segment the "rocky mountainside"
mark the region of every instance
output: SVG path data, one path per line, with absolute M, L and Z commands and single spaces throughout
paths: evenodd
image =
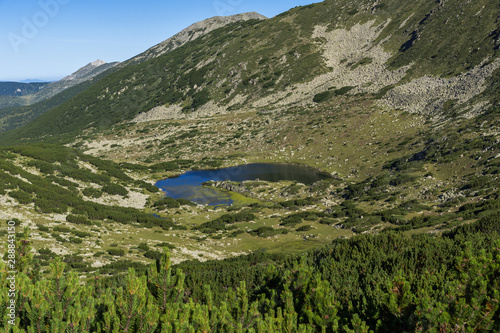
M 107 71 L 115 67 L 119 63 L 106 63 L 101 60 L 97 60 L 88 64 L 71 74 L 58 81 L 47 83 L 35 83 L 23 84 L 22 88 L 15 88 L 28 92 L 20 96 L 0 96 L 0 133 L 26 124 L 35 119 L 40 115 L 49 110 L 69 100 L 86 89 L 100 79 L 100 77 L 106 75 Z M 12 84 L 8 87 L 12 88 Z M 28 85 L 31 89 L 27 89 Z
M 42 83 L 0 83 L 0 87 L 9 84 L 10 86 L 17 85 L 17 87 L 10 93 L 0 91 L 0 109 L 11 107 L 31 105 L 48 99 L 58 94 L 71 87 L 73 87 L 83 82 L 88 81 L 118 64 L 118 62 L 108 63 L 101 60 L 97 60 L 86 65 L 70 75 L 69 75 L 58 81 Z
M 250 12 L 248 13 L 238 14 L 230 16 L 217 16 L 193 24 L 173 36 L 142 53 L 124 62 L 121 66 L 122 67 L 132 64 L 140 63 L 158 57 L 179 47 L 187 43 L 205 35 L 214 30 L 235 22 L 253 20 L 264 20 L 268 18 L 255 12 Z
M 42 84 L 36 93 L 24 93 L 22 98 L 8 96 L 0 96 L 0 133 L 12 129 L 16 128 L 28 123 L 50 109 L 62 104 L 94 83 L 89 81 L 96 79 L 96 83 L 100 77 L 104 77 L 109 69 L 117 70 L 135 64 L 141 63 L 159 56 L 175 49 L 214 30 L 235 22 L 253 20 L 262 20 L 267 18 L 257 13 L 244 13 L 225 17 L 213 17 L 192 25 L 170 38 L 139 55 L 121 63 L 109 63 L 99 60 L 92 62 L 70 75 L 57 82 Z
M 457 0 L 420 3 L 409 7 L 406 1 L 389 1 L 357 0 L 328 1 L 296 8 L 268 20 L 237 21 L 206 33 L 209 29 L 220 25 L 217 17 L 200 25 L 206 28 L 203 36 L 187 42 L 199 30 L 196 26 L 149 50 L 69 102 L 53 110 L 27 127 L 8 135 L 14 138 L 50 138 L 65 133 L 75 133 L 88 128 L 100 128 L 124 121 L 140 121 L 203 116 L 242 111 L 279 109 L 331 99 L 336 96 L 373 96 L 385 107 L 431 116 L 438 120 L 455 114 L 470 118 L 496 107 L 498 98 L 496 85 L 499 65 L 500 32 L 497 24 L 499 8 L 493 0 L 484 0 L 465 3 Z
M 88 81 L 120 63 L 117 62 L 107 63 L 101 60 L 97 60 L 90 63 L 79 69 L 75 72 L 69 75 L 58 81 L 50 83 L 47 87 L 34 96 L 32 100 L 34 103 L 42 101 L 54 96 L 63 91 L 69 88 L 77 85 L 83 82 Z

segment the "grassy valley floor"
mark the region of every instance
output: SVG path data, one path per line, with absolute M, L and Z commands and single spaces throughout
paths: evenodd
M 82 270 L 91 271 L 123 260 L 146 263 L 160 256 L 161 247 L 168 245 L 172 250 L 172 261 L 220 259 L 261 250 L 273 252 L 298 252 L 322 246 L 337 238 L 351 237 L 363 233 L 377 233 L 384 229 L 395 228 L 409 233 L 440 232 L 476 219 L 464 206 L 477 204 L 476 211 L 498 188 L 498 149 L 496 135 L 480 136 L 467 119 L 449 123 L 446 131 L 424 117 L 381 107 L 369 95 L 354 97 L 340 96 L 326 102 L 281 109 L 218 115 L 200 119 L 164 120 L 142 123 L 122 123 L 103 133 L 87 132 L 67 148 L 49 145 L 4 148 L 3 164 L 5 177 L 0 203 L 3 219 L 17 218 L 32 229 L 31 239 L 41 258 L 45 249 L 64 256 Z M 252 181 L 233 184 L 245 190 L 240 193 L 227 192 L 234 201 L 234 205 L 217 207 L 194 205 L 188 201 L 167 200 L 152 184 L 157 181 L 193 169 L 208 169 L 254 162 L 302 163 L 330 173 L 334 178 L 307 185 L 291 181 L 274 182 Z M 49 192 L 54 191 L 71 200 L 60 204 Z M 41 194 L 36 186 L 48 186 L 49 195 Z M 495 129 L 496 123 L 485 118 L 483 123 Z

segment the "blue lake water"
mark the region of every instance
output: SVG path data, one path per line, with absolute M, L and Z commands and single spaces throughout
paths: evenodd
M 190 200 L 199 204 L 214 205 L 230 205 L 232 201 L 229 193 L 213 188 L 202 187 L 202 183 L 209 181 L 222 181 L 226 180 L 235 181 L 253 180 L 258 179 L 268 181 L 294 180 L 307 185 L 331 177 L 328 173 L 324 173 L 312 168 L 306 166 L 293 164 L 276 164 L 255 163 L 213 170 L 197 170 L 189 171 L 177 177 L 158 181 L 155 185 L 165 192 L 167 196 L 177 199 L 181 198 Z

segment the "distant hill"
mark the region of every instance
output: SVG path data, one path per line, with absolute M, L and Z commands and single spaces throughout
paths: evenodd
M 22 96 L 39 93 L 42 90 L 47 87 L 51 83 L 45 82 L 32 83 L 10 82 L 0 82 L 0 96 Z
M 117 65 L 119 62 L 107 63 L 101 60 L 96 60 L 79 69 L 74 73 L 58 81 L 53 82 L 33 83 L 0 82 L 0 109 L 8 107 L 25 106 L 34 104 L 52 97 L 69 88 L 89 80 L 98 75 Z
M 42 83 L 47 82 L 47 81 L 36 79 L 25 79 L 27 80 L 22 80 L 18 82 L 25 83 Z M 51 82 L 53 81 L 48 81 Z
M 51 109 L 64 103 L 85 90 L 106 75 L 106 72 L 99 74 L 91 79 L 70 87 L 51 97 L 31 105 L 19 106 L 3 108 L 0 108 L 0 133 L 22 126 L 32 121 L 42 114 Z

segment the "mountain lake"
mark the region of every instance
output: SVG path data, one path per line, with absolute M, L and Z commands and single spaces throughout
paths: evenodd
M 187 199 L 199 204 L 215 206 L 232 204 L 231 193 L 215 188 L 202 186 L 203 182 L 214 181 L 232 181 L 257 180 L 272 181 L 293 180 L 308 185 L 324 179 L 331 178 L 330 174 L 318 170 L 307 166 L 295 164 L 281 164 L 253 163 L 249 164 L 210 170 L 194 170 L 186 172 L 179 176 L 158 181 L 155 185 L 161 189 L 168 196 L 175 199 Z

